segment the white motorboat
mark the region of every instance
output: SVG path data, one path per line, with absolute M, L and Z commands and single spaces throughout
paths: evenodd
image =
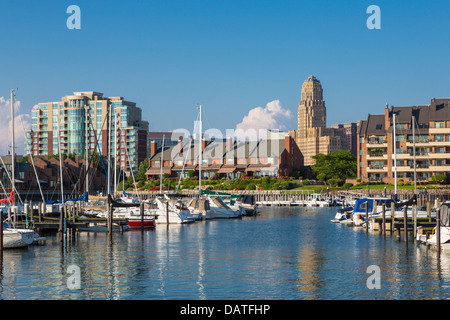
M 200 198 L 201 199 L 195 198 L 190 200 L 186 206 L 190 212 L 191 215 L 200 217 L 200 219 L 204 219 L 206 220 L 213 219 L 213 213 L 211 209 L 210 203 L 208 199 Z
M 245 211 L 245 215 L 252 215 L 256 214 L 257 209 L 256 207 L 256 203 L 255 196 L 253 195 L 242 195 L 240 198 L 236 199 L 236 203 L 237 205 L 242 207 Z
M 232 210 L 228 205 L 226 205 L 222 198 L 219 196 L 208 196 L 208 198 L 211 208 L 211 213 L 212 219 L 229 218 L 237 218 L 241 216 L 241 212 Z
M 27 247 L 33 243 L 35 239 L 35 233 L 33 230 L 27 229 L 4 228 L 3 233 L 3 249 L 22 248 Z
M 440 215 L 440 242 L 441 246 L 446 249 L 450 248 L 450 228 L 449 203 L 444 203 L 439 207 Z M 426 244 L 432 245 L 436 246 L 438 238 L 437 237 L 436 227 L 433 232 L 430 236 L 430 238 L 425 240 Z
M 311 194 L 309 197 L 309 199 L 305 201 L 306 206 L 315 207 L 327 207 L 332 206 L 332 204 L 331 200 L 326 200 L 322 194 Z
M 191 215 L 188 209 L 184 207 L 181 201 L 171 200 L 164 200 L 159 198 L 155 198 L 155 202 L 157 203 L 157 209 L 152 209 L 153 213 L 157 216 L 155 222 L 158 224 L 181 224 L 194 222 L 195 220 Z
M 353 208 L 351 207 L 346 207 L 338 210 L 334 218 L 334 219 L 331 220 L 331 222 L 336 223 L 349 224 L 353 224 L 353 218 L 352 214 L 353 212 Z

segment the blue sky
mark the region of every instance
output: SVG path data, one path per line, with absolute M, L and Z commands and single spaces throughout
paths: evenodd
M 366 119 L 368 114 L 382 113 L 386 103 L 393 105 L 428 104 L 432 97 L 450 97 L 450 36 L 450 1 L 300 1 L 266 0 L 114 1 L 0 1 L 0 97 L 9 98 L 9 89 L 18 88 L 17 99 L 21 101 L 21 112 L 28 113 L 37 102 L 57 101 L 74 91 L 91 90 L 102 92 L 107 96 L 121 96 L 138 104 L 143 110 L 143 117 L 150 122 L 151 132 L 193 127 L 198 104 L 204 105 L 205 128 L 232 129 L 254 108 L 278 100 L 282 108 L 291 110 L 293 118 L 280 120 L 289 129 L 295 129 L 301 84 L 310 74 L 314 74 L 323 84 L 328 125 Z M 73 3 L 81 8 L 81 30 L 68 30 L 66 8 Z M 373 3 L 381 8 L 381 30 L 368 30 L 366 8 Z

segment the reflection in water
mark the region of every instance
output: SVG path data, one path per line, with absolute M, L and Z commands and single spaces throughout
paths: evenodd
M 293 208 L 264 208 L 259 216 L 239 219 L 203 221 L 188 225 L 157 226 L 154 230 L 115 233 L 111 241 L 106 233 L 78 233 L 69 237 L 61 247 L 58 236 L 48 234 L 46 246 L 34 246 L 24 250 L 8 250 L 3 253 L 3 263 L 0 267 L 0 299 L 219 299 L 444 299 L 450 297 L 450 253 L 443 252 L 438 259 L 435 250 L 416 244 L 412 240 L 407 243 L 390 235 L 383 235 L 329 222 L 337 208 Z M 371 290 L 366 287 L 367 269 L 371 265 L 378 265 L 381 271 L 381 290 Z M 67 267 L 76 264 L 81 270 L 81 290 L 72 290 L 67 287 L 68 274 Z

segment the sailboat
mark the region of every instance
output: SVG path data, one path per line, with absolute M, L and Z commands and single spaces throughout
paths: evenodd
M 7 223 L 3 223 L 3 214 L 1 220 L 3 231 L 3 249 L 16 248 L 21 248 L 26 247 L 32 244 L 39 235 L 33 230 L 24 228 L 16 228 L 10 219 L 8 219 Z M 15 204 L 15 149 L 14 126 L 14 101 L 15 91 L 11 89 L 11 121 L 12 125 L 11 129 L 12 135 L 12 144 L 11 148 L 12 160 L 12 166 L 11 191 L 10 196 L 2 201 L 10 204 L 10 210 L 16 214 L 19 208 Z
M 439 228 L 439 243 L 443 249 L 450 249 L 450 213 L 449 206 L 450 208 L 450 203 L 442 203 L 439 209 L 440 219 L 440 225 L 435 227 L 432 234 L 430 235 L 429 239 L 426 239 L 426 235 L 417 235 L 417 240 L 424 242 L 430 245 L 437 246 L 438 242 L 438 235 L 437 228 Z

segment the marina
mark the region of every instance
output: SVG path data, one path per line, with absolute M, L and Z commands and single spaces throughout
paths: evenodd
M 258 215 L 232 219 L 203 220 L 188 224 L 159 225 L 143 232 L 130 230 L 122 233 L 115 233 L 111 239 L 107 233 L 77 232 L 61 243 L 57 233 L 46 234 L 46 245 L 4 251 L 0 287 L 0 299 L 98 299 L 125 300 L 129 299 L 168 300 L 188 299 L 199 300 L 226 299 L 248 300 L 253 299 L 285 300 L 344 299 L 448 299 L 450 282 L 449 255 L 444 253 L 438 257 L 433 249 L 410 241 L 406 243 L 389 233 L 384 236 L 379 232 L 330 223 L 339 207 L 262 207 Z M 381 269 L 381 288 L 373 291 L 367 287 L 368 267 L 376 264 Z M 68 268 L 74 266 L 80 269 L 80 290 L 68 289 Z
M 374 4 L 303 1 L 270 2 L 204 1 L 191 2 L 142 1 L 138 3 L 81 1 L 77 4 L 30 1 L 5 1 L 1 8 L 5 47 L 2 51 L 0 165 L 0 300 L 117 300 L 156 301 L 157 311 L 167 317 L 194 316 L 266 316 L 277 319 L 309 314 L 298 300 L 450 300 L 450 108 L 446 30 L 450 1 L 415 2 L 413 6 L 391 1 Z M 293 311 L 278 307 L 276 301 L 292 300 Z M 115 304 L 107 311 L 135 311 Z M 340 302 L 334 310 L 344 311 Z M 322 311 L 313 304 L 315 314 Z

